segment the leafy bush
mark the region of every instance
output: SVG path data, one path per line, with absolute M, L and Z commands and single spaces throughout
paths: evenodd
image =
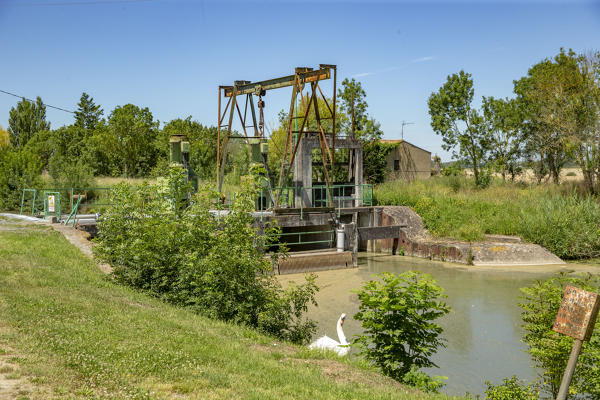
M 50 162 L 50 173 L 53 178 L 53 183 L 56 188 L 89 188 L 94 186 L 94 178 L 92 168 L 84 163 L 80 160 L 74 161 L 68 161 L 67 159 L 60 157 L 53 157 Z
M 19 210 L 22 193 L 23 188 L 33 188 L 41 185 L 41 172 L 42 164 L 39 157 L 25 150 L 13 150 L 9 147 L 0 150 L 0 209 L 9 210 Z
M 523 340 L 526 344 L 535 366 L 543 371 L 540 375 L 543 390 L 556 397 L 572 346 L 573 341 L 571 337 L 559 334 L 551 330 L 562 299 L 565 285 L 572 285 L 587 290 L 598 292 L 600 288 L 600 281 L 597 276 L 588 275 L 587 277 L 573 276 L 565 273 L 561 273 L 556 276 L 546 280 L 541 280 L 530 286 L 521 289 L 523 302 L 519 304 L 522 309 L 522 317 L 525 334 Z M 584 343 L 570 389 L 576 393 L 585 393 L 587 398 L 600 399 L 600 371 L 597 366 L 600 359 L 600 332 L 596 329 L 590 341 Z
M 523 382 L 519 381 L 517 377 L 513 375 L 511 378 L 504 378 L 503 383 L 498 385 L 494 385 L 490 382 L 486 381 L 487 388 L 485 393 L 486 393 L 486 400 L 539 400 L 539 391 L 531 384 L 524 386 Z
M 402 382 L 417 385 L 426 390 L 438 390 L 442 385 L 439 379 L 427 378 L 417 369 L 436 366 L 430 359 L 439 346 L 446 346 L 440 335 L 444 329 L 433 321 L 449 313 L 450 309 L 442 300 L 445 296 L 442 289 L 431 276 L 414 271 L 408 271 L 399 275 L 386 272 L 377 276 L 381 281 L 371 280 L 357 291 L 360 302 L 359 311 L 353 318 L 360 321 L 365 332 L 358 336 L 354 343 L 360 350 L 361 354 L 380 368 L 384 374 Z
M 253 209 L 254 183 L 248 183 L 236 199 L 232 209 L 227 215 L 217 216 L 210 213 L 211 201 L 217 197 L 215 193 L 203 187 L 187 208 L 189 187 L 185 182 L 183 169 L 171 169 L 169 179 L 159 179 L 159 183 L 153 186 L 145 184 L 135 189 L 125 184 L 118 185 L 113 192 L 113 202 L 117 204 L 99 223 L 98 245 L 93 248 L 98 259 L 113 266 L 115 280 L 145 291 L 172 303 L 187 307 L 210 317 L 256 327 L 279 338 L 300 343 L 307 341 L 315 331 L 315 322 L 301 318 L 310 303 L 315 303 L 314 295 L 317 289 L 313 277 L 309 277 L 306 283 L 283 290 L 273 274 L 273 259 L 265 258 L 263 250 L 278 229 L 274 227 L 267 228 L 264 235 L 259 235 L 253 224 L 253 218 L 249 211 Z

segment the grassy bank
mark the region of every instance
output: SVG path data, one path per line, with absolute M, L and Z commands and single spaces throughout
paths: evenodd
M 577 195 L 572 186 L 560 186 L 548 185 L 536 186 L 520 185 L 496 181 L 486 189 L 474 189 L 472 182 L 463 177 L 435 177 L 427 180 L 408 183 L 401 181 L 389 182 L 376 187 L 374 194 L 377 205 L 403 205 L 412 207 L 423 219 L 425 225 L 434 236 L 452 238 L 469 241 L 482 240 L 485 234 L 501 234 L 521 236 L 526 241 L 542 245 L 563 259 L 580 259 L 600 256 L 600 231 L 597 226 L 600 221 L 600 205 L 595 197 Z
M 245 398 L 278 398 L 436 399 L 444 397 L 425 395 L 411 391 L 353 361 L 337 359 L 273 340 L 252 330 L 207 319 L 112 283 L 86 258 L 59 234 L 46 226 L 24 226 L 0 220 L 0 365 L 4 359 L 10 366 L 0 368 L 0 378 L 22 382 L 14 398 L 48 399 L 55 398 L 80 399 Z

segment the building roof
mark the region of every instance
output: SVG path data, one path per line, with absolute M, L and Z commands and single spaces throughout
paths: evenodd
M 421 150 L 430 154 L 431 154 L 431 152 L 413 144 L 402 139 L 381 139 L 379 140 L 381 143 L 388 144 L 396 144 L 405 143 Z

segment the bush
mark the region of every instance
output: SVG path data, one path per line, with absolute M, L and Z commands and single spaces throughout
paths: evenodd
M 435 321 L 448 313 L 450 309 L 442 300 L 445 296 L 442 289 L 431 276 L 414 271 L 408 271 L 399 275 L 385 272 L 377 277 L 382 281 L 373 280 L 368 282 L 357 292 L 360 303 L 358 313 L 353 317 L 362 323 L 364 333 L 358 336 L 354 344 L 360 349 L 360 353 L 380 368 L 384 374 L 402 382 L 417 385 L 426 390 L 438 390 L 442 385 L 439 379 L 428 378 L 417 369 L 436 366 L 430 359 L 439 346 L 445 346 L 445 342 L 440 336 L 443 330 Z
M 173 168 L 168 179 L 159 179 L 157 186 L 145 184 L 136 189 L 124 184 L 117 185 L 112 194 L 114 203 L 119 205 L 110 210 L 99 223 L 98 245 L 94 247 L 95 256 L 101 261 L 109 263 L 114 269 L 113 275 L 117 281 L 142 290 L 172 303 L 190 308 L 206 316 L 258 328 L 281 339 L 302 343 L 307 341 L 315 331 L 315 322 L 301 319 L 308 305 L 315 302 L 314 295 L 317 289 L 312 276 L 302 285 L 293 285 L 284 291 L 273 275 L 273 259 L 265 258 L 263 249 L 279 229 L 267 227 L 265 235 L 259 235 L 253 225 L 253 218 L 249 211 L 253 209 L 255 189 L 253 183 L 247 185 L 241 194 L 237 196 L 231 212 L 221 217 L 214 216 L 210 211 L 211 202 L 217 194 L 203 187 L 193 199 L 195 203 L 187 207 L 189 186 L 185 182 L 183 169 Z
M 486 381 L 487 388 L 485 393 L 487 400 L 539 400 L 539 391 L 530 384 L 524 387 L 524 383 L 518 380 L 517 376 L 513 376 L 510 378 L 504 378 L 503 383 L 495 386 L 488 381 Z
M 42 165 L 41 160 L 36 155 L 24 150 L 14 151 L 10 148 L 0 149 L 0 209 L 7 210 L 18 210 L 21 202 L 22 190 L 25 188 L 34 188 L 41 185 L 41 177 L 40 177 Z
M 58 188 L 90 188 L 94 186 L 94 178 L 92 168 L 79 160 L 75 161 L 71 161 L 59 156 L 60 157 L 53 157 L 50 162 L 50 173 L 53 179 L 53 185 Z
M 561 273 L 556 276 L 547 280 L 539 281 L 532 285 L 521 289 L 523 302 L 518 305 L 522 308 L 523 327 L 526 332 L 523 339 L 527 346 L 536 367 L 543 371 L 540 375 L 543 390 L 556 397 L 572 346 L 573 341 L 571 337 L 557 333 L 552 329 L 562 298 L 566 285 L 572 285 L 587 290 L 598 292 L 600 288 L 600 282 L 598 277 L 589 275 L 587 277 L 573 276 L 565 273 Z M 600 358 L 600 332 L 596 329 L 590 341 L 584 343 L 570 389 L 573 392 L 586 394 L 587 398 L 600 399 L 600 372 L 598 365 Z

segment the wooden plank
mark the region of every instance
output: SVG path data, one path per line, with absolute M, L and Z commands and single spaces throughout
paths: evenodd
M 389 225 L 391 226 L 371 227 L 359 227 L 358 232 L 359 240 L 373 240 L 395 238 L 399 237 L 401 232 L 402 228 L 406 228 L 406 225 Z

